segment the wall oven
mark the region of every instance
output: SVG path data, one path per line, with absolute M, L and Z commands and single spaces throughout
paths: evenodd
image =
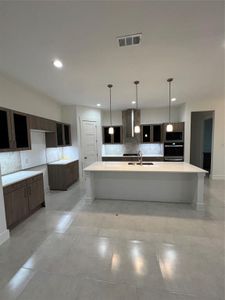
M 166 132 L 165 135 L 165 141 L 168 142 L 182 142 L 184 139 L 183 134 L 184 136 L 184 132 L 180 131 L 174 131 L 172 132 Z
M 184 144 L 181 142 L 166 142 L 168 143 L 164 143 L 164 160 L 167 161 L 183 161 L 184 159 Z

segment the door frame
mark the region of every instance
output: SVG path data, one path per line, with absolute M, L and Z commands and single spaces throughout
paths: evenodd
M 84 171 L 83 173 L 84 165 L 84 161 L 83 163 L 84 158 L 82 157 L 84 157 L 83 152 L 84 154 L 83 148 L 82 131 L 83 125 L 82 127 L 83 122 L 88 122 L 95 123 L 96 137 L 96 145 L 97 159 L 97 161 L 99 156 L 98 149 L 98 142 L 97 125 L 97 121 L 93 120 L 81 119 L 79 116 L 79 126 L 80 144 L 80 150 L 79 152 L 80 162 L 79 166 L 80 170 L 80 179 L 84 179 Z

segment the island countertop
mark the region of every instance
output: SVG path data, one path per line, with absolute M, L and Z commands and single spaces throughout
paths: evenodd
M 134 164 L 135 165 L 129 165 L 128 162 L 100 162 L 100 161 L 92 164 L 84 169 L 84 171 L 97 172 L 103 172 L 101 171 L 108 172 L 148 172 L 169 173 L 207 173 L 207 171 L 185 162 L 153 162 L 153 165 L 142 165 L 142 166 Z

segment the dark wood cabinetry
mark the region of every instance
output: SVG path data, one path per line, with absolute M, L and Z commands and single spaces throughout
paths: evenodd
M 28 115 L 18 112 L 2 108 L 0 108 L 0 152 L 5 151 L 11 151 L 26 150 L 31 149 L 30 138 L 30 132 L 29 119 Z
M 25 219 L 35 211 L 42 206 L 45 206 L 44 192 L 43 181 L 43 175 L 41 174 L 30 178 L 5 187 L 3 188 L 5 208 L 6 216 L 7 228 L 11 229 L 19 223 Z
M 19 112 L 4 108 L 0 108 L 0 152 L 13 151 L 27 150 L 31 149 L 30 130 L 36 130 L 45 131 L 46 139 L 46 147 L 56 147 L 71 146 L 71 129 L 69 124 L 62 123 L 40 117 Z
M 56 125 L 56 131 L 54 132 L 46 133 L 46 147 L 49 148 L 54 147 L 58 147 L 71 146 L 71 128 L 69 124 L 61 123 L 57 122 Z
M 40 130 L 48 132 L 55 132 L 56 130 L 56 122 L 52 120 L 47 119 L 40 117 L 32 115 L 30 115 L 30 128 L 36 130 Z
M 48 174 L 49 184 L 50 190 L 67 190 L 69 186 L 70 186 L 79 179 L 79 164 L 78 160 L 68 163 L 62 164 L 60 163 L 48 164 Z
M 160 124 L 148 124 L 144 125 L 141 125 L 141 143 L 162 143 L 162 125 Z
M 103 137 L 103 143 L 106 144 L 119 144 L 123 143 L 123 133 L 122 126 L 113 126 L 114 130 L 114 134 L 112 135 L 108 134 L 109 126 L 107 127 L 103 127 L 102 131 Z

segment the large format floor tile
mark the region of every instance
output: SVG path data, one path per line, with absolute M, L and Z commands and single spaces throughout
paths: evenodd
M 206 210 L 202 212 L 197 212 L 189 205 L 127 201 L 96 200 L 91 204 L 86 204 L 84 185 L 78 183 L 65 192 L 49 192 L 46 196 L 46 208 L 41 209 L 11 232 L 11 239 L 0 247 L 0 299 L 7 300 L 49 300 L 53 299 L 90 300 L 119 300 L 123 299 L 136 300 L 224 300 L 224 213 L 225 203 L 224 196 L 225 190 L 223 181 L 216 181 L 206 180 L 205 187 Z

